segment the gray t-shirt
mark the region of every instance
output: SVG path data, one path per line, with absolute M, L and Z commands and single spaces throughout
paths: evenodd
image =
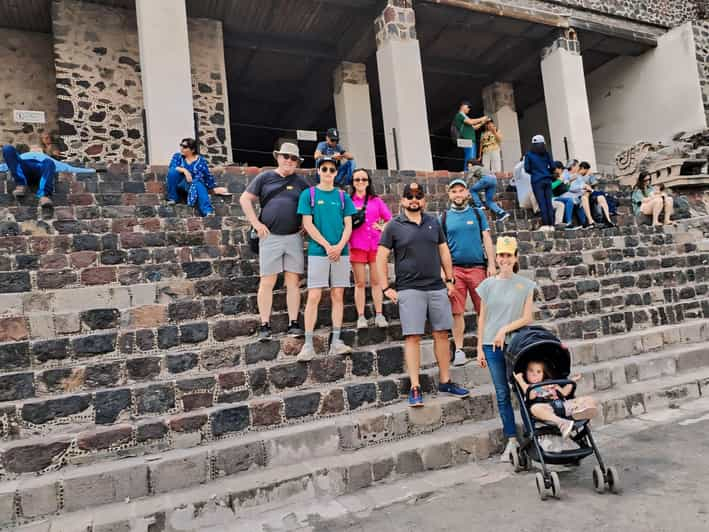
M 485 324 L 482 333 L 482 345 L 491 345 L 498 331 L 504 326 L 522 317 L 527 296 L 535 290 L 536 283 L 520 275 L 514 274 L 510 279 L 499 279 L 495 277 L 490 277 L 486 279 L 475 289 L 485 305 Z M 507 343 L 512 335 L 508 335 Z

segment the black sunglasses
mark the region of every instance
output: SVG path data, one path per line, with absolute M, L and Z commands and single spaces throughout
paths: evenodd
M 280 154 L 285 160 L 298 161 L 299 159 L 299 157 L 295 155 L 284 154 L 282 153 Z
M 189 149 L 190 147 L 189 145 L 185 144 L 180 144 L 181 149 L 182 148 Z
M 337 170 L 335 167 L 331 166 L 322 166 L 319 168 L 321 172 L 327 173 L 331 173 L 333 174 L 337 172 Z
M 353 178 L 353 182 L 368 182 L 369 180 L 369 179 L 365 177 L 366 178 Z
M 409 192 L 404 194 L 404 198 L 408 200 L 416 199 L 420 200 L 424 198 L 424 194 L 423 192 L 419 192 L 413 193 Z

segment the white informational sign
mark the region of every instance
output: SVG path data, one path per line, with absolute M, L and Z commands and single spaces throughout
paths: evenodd
M 13 110 L 13 116 L 14 122 L 19 123 L 35 123 L 42 124 L 46 123 L 46 117 L 45 112 L 41 111 L 21 110 Z
M 310 130 L 297 130 L 297 140 L 302 141 L 317 141 L 317 132 Z
M 473 147 L 473 143 L 472 139 L 464 139 L 460 138 L 458 139 L 457 140 L 457 146 L 460 148 L 469 148 Z

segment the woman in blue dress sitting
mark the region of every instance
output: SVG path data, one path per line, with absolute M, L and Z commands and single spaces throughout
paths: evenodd
M 186 193 L 188 206 L 196 206 L 201 216 L 214 215 L 214 209 L 208 194 L 226 195 L 228 191 L 223 187 L 217 187 L 208 167 L 206 160 L 199 154 L 196 139 L 186 138 L 180 141 L 180 152 L 173 155 L 169 167 L 167 177 L 167 197 L 169 205 L 174 205 L 178 200 L 180 191 Z

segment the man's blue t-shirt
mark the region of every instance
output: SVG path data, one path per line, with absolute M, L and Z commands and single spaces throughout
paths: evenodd
M 471 206 L 463 210 L 448 209 L 446 216 L 446 228 L 447 242 L 452 256 L 453 266 L 485 265 L 485 258 L 483 244 L 481 236 L 481 231 L 489 230 L 488 222 L 483 212 L 478 209 L 479 219 Z
M 343 235 L 345 217 L 350 217 L 357 212 L 350 196 L 337 188 L 330 191 L 323 191 L 315 186 L 314 207 L 311 207 L 310 189 L 305 189 L 300 196 L 297 211 L 298 215 L 311 215 L 315 226 L 325 239 L 332 245 L 338 244 Z M 308 256 L 328 256 L 324 248 L 311 238 L 308 245 Z M 346 256 L 350 254 L 347 244 L 340 255 Z
M 330 146 L 326 141 L 322 141 L 317 144 L 316 151 L 320 152 L 325 156 L 331 156 L 335 154 L 342 154 L 346 152 L 345 148 L 338 143 L 334 146 Z

